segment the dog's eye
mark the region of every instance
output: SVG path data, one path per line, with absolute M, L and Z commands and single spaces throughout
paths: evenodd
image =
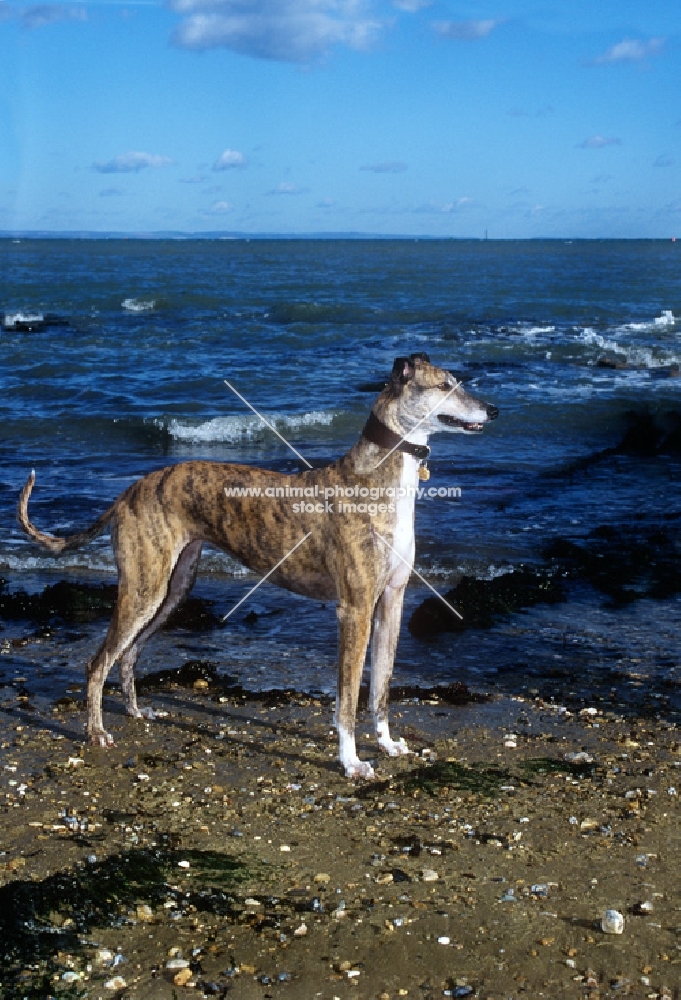
M 447 392 L 454 388 L 454 383 L 444 382 L 436 386 L 439 390 Z

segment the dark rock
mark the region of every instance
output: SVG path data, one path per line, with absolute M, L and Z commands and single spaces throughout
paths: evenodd
M 627 368 L 627 362 L 605 356 L 598 358 L 596 363 L 597 367 L 610 369 L 621 370 Z
M 158 690 L 167 690 L 177 687 L 192 688 L 197 680 L 205 680 L 211 687 L 215 687 L 223 683 L 219 677 L 216 665 L 209 660 L 189 660 L 179 667 L 158 671 L 141 677 L 136 681 L 137 690 L 141 693 Z
M 545 558 L 551 560 L 557 569 L 575 579 L 585 580 L 596 589 L 611 598 L 614 605 L 621 606 L 643 597 L 668 598 L 681 591 L 681 568 L 679 558 L 680 539 L 668 531 L 657 528 L 643 532 L 604 524 L 594 529 L 585 541 L 579 543 L 564 538 L 555 540 L 544 552 Z
M 490 628 L 498 616 L 506 615 L 538 603 L 557 603 L 565 599 L 558 573 L 552 570 L 523 567 L 489 581 L 466 576 L 451 590 L 444 595 L 446 601 L 460 612 L 464 618 L 460 619 L 437 597 L 427 598 L 413 613 L 408 624 L 410 632 L 417 637 L 422 638 L 444 631 L 462 631 L 467 628 Z
M 63 622 L 84 624 L 110 616 L 116 601 L 117 584 L 89 584 L 64 580 L 47 586 L 39 594 L 29 594 L 23 590 L 7 592 L 7 581 L 0 578 L 0 618 L 7 620 L 28 620 L 43 624 L 59 618 Z M 179 628 L 195 631 L 211 630 L 220 624 L 220 619 L 212 610 L 213 602 L 197 597 L 189 597 L 170 617 L 164 628 L 168 629 Z

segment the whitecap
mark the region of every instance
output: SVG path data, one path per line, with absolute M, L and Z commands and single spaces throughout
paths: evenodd
M 153 299 L 148 299 L 126 298 L 121 304 L 124 309 L 131 312 L 145 312 L 153 310 L 157 302 Z
M 659 350 L 655 353 L 652 348 L 633 345 L 624 345 L 616 340 L 602 336 L 592 329 L 586 328 L 580 332 L 580 338 L 587 346 L 594 346 L 621 356 L 625 358 L 627 363 L 633 366 L 647 368 L 658 368 L 667 367 L 673 364 L 678 364 L 681 360 L 680 356 L 671 352 Z
M 173 418 L 164 425 L 171 437 L 178 441 L 191 442 L 205 442 L 240 443 L 247 441 L 263 440 L 273 432 L 257 416 L 219 416 L 197 424 Z M 281 414 L 267 417 L 268 421 L 281 433 L 311 426 L 327 426 L 331 424 L 335 415 L 332 411 L 312 411 L 308 413 L 287 415 Z
M 17 312 L 5 314 L 3 321 L 3 326 L 7 329 L 12 329 L 23 325 L 40 324 L 44 323 L 44 315 L 41 313 L 29 313 Z
M 19 555 L 5 552 L 0 557 L 0 569 L 20 572 L 28 572 L 46 570 L 53 570 L 61 572 L 65 570 L 95 572 L 105 574 L 116 573 L 116 566 L 113 554 L 105 550 L 98 552 L 83 550 L 64 556 L 57 557 L 46 555 L 42 556 L 25 554 Z
M 677 322 L 672 310 L 663 310 L 660 316 L 656 317 L 651 321 L 628 323 L 618 327 L 618 331 L 623 332 L 654 332 L 675 326 Z

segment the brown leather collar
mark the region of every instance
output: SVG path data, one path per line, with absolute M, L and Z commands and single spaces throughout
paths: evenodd
M 380 447 L 403 452 L 411 455 L 422 462 L 428 458 L 431 449 L 426 445 L 420 445 L 408 441 L 393 431 L 379 420 L 372 411 L 363 429 L 362 434 L 366 439 Z

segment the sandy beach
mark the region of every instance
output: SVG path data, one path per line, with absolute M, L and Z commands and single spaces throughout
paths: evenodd
M 4 952 L 1 997 L 138 997 L 148 1000 L 197 996 L 324 998 L 549 997 L 678 997 L 681 978 L 679 795 L 681 784 L 681 736 L 672 712 L 638 716 L 619 694 L 575 694 L 567 705 L 554 700 L 549 689 L 512 693 L 423 692 L 394 698 L 395 727 L 415 752 L 406 759 L 378 758 L 377 781 L 356 783 L 343 777 L 337 760 L 330 699 L 283 692 L 257 695 L 229 688 L 200 663 L 178 675 L 171 671 L 149 683 L 144 697 L 161 715 L 154 723 L 124 718 L 119 692 L 111 689 L 104 706 L 117 745 L 108 751 L 83 745 L 83 686 L 35 697 L 21 676 L 3 687 L 0 732 L 4 761 L 0 831 L 0 920 Z M 361 712 L 359 750 L 362 757 L 377 758 L 367 715 Z M 604 934 L 600 919 L 608 908 L 624 917 L 623 934 Z M 5 654 L 23 640 L 4 638 Z

